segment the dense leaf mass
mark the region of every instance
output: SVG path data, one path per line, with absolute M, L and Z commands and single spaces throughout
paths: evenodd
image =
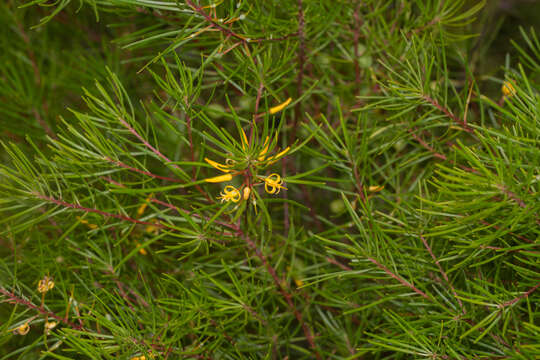
M 0 9 L 0 359 L 540 359 L 540 44 L 538 33 L 540 3 L 532 1 L 428 0 L 3 0 Z

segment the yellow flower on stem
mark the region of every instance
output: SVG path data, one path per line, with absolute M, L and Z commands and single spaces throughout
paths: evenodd
M 283 186 L 282 187 L 283 181 L 283 180 L 279 174 L 275 173 L 274 173 L 264 178 L 266 192 L 270 194 L 277 194 L 279 193 L 281 189 L 283 189 L 287 190 L 287 188 Z
M 21 335 L 25 335 L 29 332 L 30 328 L 29 324 L 28 322 L 22 325 L 21 325 L 14 330 L 15 333 Z
M 221 192 L 219 197 L 217 198 L 221 200 L 221 202 L 228 201 L 239 202 L 242 197 L 239 190 L 234 187 L 230 185 L 229 185 L 227 186 L 226 186 L 223 192 Z
M 51 330 L 55 328 L 58 324 L 58 322 L 54 321 L 46 321 L 44 325 L 45 330 L 46 334 L 49 334 Z
M 510 81 L 505 81 L 503 84 L 501 89 L 504 96 L 511 97 L 515 95 L 516 93 L 516 91 L 513 85 Z
M 41 280 L 39 281 L 38 286 L 38 291 L 41 293 L 45 293 L 54 288 L 55 284 L 51 277 L 46 276 Z

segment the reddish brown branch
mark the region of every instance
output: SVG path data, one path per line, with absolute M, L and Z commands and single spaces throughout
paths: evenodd
M 403 285 L 411 289 L 423 297 L 429 300 L 430 298 L 426 294 L 404 279 L 391 272 L 390 270 L 383 265 L 378 262 L 374 259 L 369 257 L 367 257 L 368 260 L 374 264 L 380 269 L 399 282 Z
M 503 308 L 512 305 L 524 298 L 527 297 L 540 287 L 540 282 L 524 293 L 513 299 L 504 303 L 498 307 Z
M 353 15 L 354 21 L 353 35 L 354 49 L 354 61 L 355 79 L 357 88 L 356 90 L 357 94 L 359 93 L 361 80 L 360 76 L 359 57 L 360 56 L 358 48 L 359 48 L 360 28 L 361 23 L 360 22 L 359 11 L 361 4 L 359 3 L 356 8 Z
M 79 330 L 83 329 L 83 326 L 80 324 L 76 324 L 66 319 L 59 316 L 52 312 L 46 310 L 42 307 L 37 306 L 30 301 L 20 297 L 16 296 L 15 294 L 8 291 L 4 288 L 0 286 L 0 293 L 7 297 L 11 301 L 24 306 L 28 308 L 36 311 L 45 316 L 49 318 L 53 318 L 59 322 L 63 323 L 68 326 L 74 329 Z
M 108 157 L 104 157 L 105 160 L 113 164 L 134 172 L 155 178 L 168 181 L 175 182 L 182 182 L 181 180 L 168 177 L 162 176 L 146 171 L 135 168 L 128 165 L 118 160 L 114 160 Z
M 305 35 L 304 31 L 305 23 L 303 9 L 303 5 L 302 0 L 297 0 L 298 12 L 298 36 L 299 42 L 298 53 L 298 57 L 297 64 L 298 62 L 297 77 L 296 85 L 297 87 L 297 96 L 300 100 L 303 92 L 303 81 L 305 66 Z M 298 123 L 301 117 L 302 109 L 301 101 L 298 101 L 295 106 L 295 115 L 293 121 L 290 139 L 291 143 L 294 142 L 296 135 Z
M 465 131 L 469 133 L 473 133 L 473 130 L 462 120 L 457 116 L 453 114 L 450 110 L 439 104 L 437 100 L 432 98 L 428 95 L 424 95 L 423 98 L 426 101 L 442 112 L 449 118 L 455 122 L 457 124 Z
M 443 269 L 428 243 L 425 238 L 421 235 L 420 236 L 421 240 L 433 259 L 444 279 L 449 286 L 452 292 L 452 293 L 459 304 L 462 310 L 463 314 L 466 314 L 466 311 L 461 300 L 459 298 L 455 289 L 451 283 L 450 282 L 448 277 L 446 273 Z
M 153 198 L 149 200 L 151 201 L 158 204 L 159 204 L 176 211 L 178 212 L 182 212 L 191 216 L 199 218 L 207 221 L 211 220 L 209 218 L 201 216 L 201 215 L 179 208 L 169 203 L 160 200 L 155 198 Z M 233 224 L 228 223 L 219 221 L 214 219 L 214 223 L 218 224 L 222 226 L 227 227 L 235 231 L 240 231 L 239 227 Z
M 94 213 L 110 218 L 114 218 L 126 221 L 137 224 L 147 225 L 151 225 L 160 228 L 168 228 L 162 224 L 144 221 L 139 220 L 123 215 L 119 214 L 115 214 L 92 208 L 84 207 L 80 205 L 76 204 L 69 203 L 62 200 L 57 199 L 40 194 L 35 193 L 35 196 L 40 199 L 45 200 L 64 207 L 80 210 L 87 213 Z
M 190 7 L 197 13 L 203 17 L 211 26 L 221 32 L 228 37 L 233 37 L 239 39 L 242 43 L 251 42 L 279 41 L 281 41 L 297 35 L 297 33 L 291 33 L 281 37 L 275 38 L 249 38 L 243 35 L 238 34 L 230 29 L 225 27 L 219 23 L 207 13 L 204 11 L 203 7 L 197 5 L 191 0 L 186 0 L 186 4 Z
M 282 295 L 290 308 L 293 312 L 297 320 L 301 325 L 307 340 L 317 359 L 322 359 L 317 349 L 313 335 L 308 325 L 304 321 L 302 315 L 297 309 L 292 299 L 292 296 L 284 287 L 278 276 L 276 271 L 270 263 L 267 258 L 248 235 L 244 233 L 240 229 L 239 233 L 244 239 L 248 246 L 261 261 L 271 276 L 278 290 Z
M 119 117 L 119 121 L 121 122 L 123 126 L 127 128 L 129 132 L 133 134 L 141 142 L 149 149 L 160 158 L 164 160 L 169 163 L 173 162 L 169 158 L 164 155 L 157 149 L 150 144 L 130 125 L 123 119 Z M 210 197 L 199 185 L 195 185 L 195 187 L 211 204 L 213 201 Z M 175 164 L 171 164 L 175 169 L 182 170 L 179 166 Z
M 136 130 L 123 119 L 119 117 L 120 118 L 118 118 L 122 125 L 127 128 L 130 133 L 131 133 L 142 143 L 155 154 L 160 158 L 169 163 L 173 162 L 170 159 L 164 155 L 157 149 L 147 142 Z M 172 166 L 178 169 L 180 168 L 175 164 L 172 164 Z

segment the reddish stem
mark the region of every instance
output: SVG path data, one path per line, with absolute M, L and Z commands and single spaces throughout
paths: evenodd
M 449 286 L 455 298 L 459 304 L 462 310 L 463 314 L 466 314 L 466 311 L 461 300 L 460 300 L 454 287 L 453 286 L 450 282 L 448 277 L 446 273 L 443 269 L 438 260 L 435 256 L 431 248 L 425 238 L 421 235 L 420 236 L 420 237 L 424 245 L 430 254 L 435 263 L 446 282 Z
M 271 276 L 278 290 L 282 295 L 286 301 L 289 307 L 293 312 L 297 320 L 301 325 L 307 340 L 315 354 L 316 359 L 322 359 L 316 347 L 314 338 L 309 327 L 304 321 L 301 313 L 297 309 L 292 299 L 292 296 L 284 287 L 278 276 L 276 271 L 269 262 L 268 259 L 257 246 L 254 241 L 250 239 L 248 235 L 239 230 L 239 234 L 243 237 L 248 246 L 260 260 L 266 268 L 268 272 Z
M 430 298 L 426 294 L 404 279 L 391 272 L 390 270 L 383 265 L 378 262 L 374 259 L 369 257 L 367 257 L 367 259 L 390 276 L 395 279 L 403 285 L 411 289 L 423 297 L 429 300 Z

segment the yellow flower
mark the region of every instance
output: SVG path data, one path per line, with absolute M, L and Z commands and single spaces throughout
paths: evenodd
M 52 321 L 46 321 L 44 325 L 45 331 L 48 335 L 49 334 L 51 330 L 55 328 L 57 326 L 58 322 Z
M 226 174 L 224 175 L 218 176 L 204 179 L 204 181 L 212 183 L 218 183 L 222 182 L 229 181 L 232 179 L 232 175 L 230 174 Z
M 41 293 L 45 293 L 52 289 L 55 285 L 54 281 L 50 277 L 46 276 L 41 280 L 39 281 L 38 286 L 38 291 Z
M 274 114 L 282 110 L 289 105 L 292 100 L 293 99 L 289 97 L 286 101 L 276 106 L 269 109 L 269 113 L 272 114 Z
M 156 220 L 152 222 L 156 225 L 150 224 L 145 227 L 145 232 L 152 235 L 156 235 L 159 231 L 159 226 L 158 228 L 159 222 L 160 221 Z
M 146 199 L 144 203 L 140 205 L 140 206 L 137 211 L 137 215 L 140 216 L 144 213 L 147 207 L 153 196 L 153 194 L 150 194 Z
M 510 81 L 505 81 L 503 84 L 501 89 L 503 94 L 506 96 L 511 97 L 515 95 L 516 93 L 516 91 L 514 87 Z
M 279 174 L 275 173 L 274 173 L 264 178 L 266 192 L 270 194 L 278 194 L 282 188 L 287 190 L 287 188 L 282 186 L 283 182 L 283 180 Z
M 25 335 L 29 332 L 30 328 L 28 322 L 22 325 L 21 325 L 14 330 L 15 333 L 21 335 Z
M 238 189 L 230 185 L 229 185 L 225 187 L 224 191 L 219 194 L 222 195 L 217 198 L 222 200 L 221 201 L 221 202 L 228 201 L 239 202 L 241 198 L 241 195 Z

